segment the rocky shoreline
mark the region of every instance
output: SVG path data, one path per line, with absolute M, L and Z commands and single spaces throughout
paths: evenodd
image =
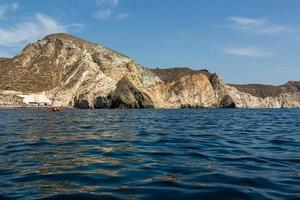
M 13 58 L 0 59 L 0 107 L 36 107 L 42 106 L 69 107 L 92 109 L 103 109 L 166 108 L 285 108 L 300 108 L 300 81 L 293 81 L 281 86 L 245 85 L 225 84 L 221 78 L 216 74 L 211 73 L 207 70 L 194 70 L 187 68 L 154 69 L 145 67 L 139 64 L 134 60 L 122 54 L 105 47 L 88 42 L 68 34 L 52 34 L 37 42 L 27 45 L 18 55 Z

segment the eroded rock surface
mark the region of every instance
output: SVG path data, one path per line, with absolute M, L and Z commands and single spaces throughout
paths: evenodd
M 146 94 L 142 92 L 133 85 L 127 77 L 123 77 L 118 83 L 117 82 L 116 89 L 106 96 L 101 96 L 97 97 L 94 99 L 94 103 L 91 105 L 83 96 L 76 100 L 75 103 L 75 107 L 82 108 L 108 109 L 135 109 L 154 108 L 154 105 L 150 97 Z
M 299 82 L 290 82 L 282 86 L 242 85 L 226 85 L 217 74 L 212 74 L 206 70 L 194 70 L 187 68 L 151 69 L 142 66 L 132 59 L 122 54 L 105 47 L 88 42 L 68 34 L 52 34 L 37 42 L 27 45 L 22 52 L 13 58 L 0 58 L 0 94 L 6 94 L 1 96 L 0 103 L 12 105 L 17 102 L 20 104 L 20 97 L 27 95 L 37 96 L 42 93 L 49 99 L 54 106 L 68 106 L 82 108 L 180 108 L 204 108 L 209 107 L 216 108 L 253 107 L 300 107 L 300 91 Z M 14 91 L 22 95 L 7 95 L 4 91 Z

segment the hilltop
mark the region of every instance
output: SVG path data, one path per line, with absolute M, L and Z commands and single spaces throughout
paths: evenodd
M 151 69 L 143 66 L 133 59 L 123 54 L 101 45 L 95 44 L 65 33 L 50 35 L 34 43 L 27 45 L 19 54 L 12 58 L 0 58 L 0 106 L 29 103 L 42 104 L 48 102 L 55 106 L 63 106 L 83 108 L 184 108 L 212 107 L 216 108 L 239 107 L 300 107 L 300 97 L 299 82 L 290 82 L 281 86 L 247 85 L 227 85 L 217 74 L 211 73 L 207 70 L 194 70 L 187 68 Z

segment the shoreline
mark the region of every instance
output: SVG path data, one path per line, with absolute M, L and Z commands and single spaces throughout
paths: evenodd
M 243 109 L 241 110 L 246 110 L 259 109 L 257 110 L 264 109 L 300 109 L 300 107 L 282 107 L 278 108 L 274 107 L 248 108 L 218 108 L 212 107 L 200 108 L 145 108 L 147 109 L 139 108 L 135 108 L 117 109 L 107 109 L 109 108 L 103 109 L 95 109 L 91 108 L 87 109 L 82 108 L 70 107 L 59 107 L 59 106 L 56 108 L 66 109 L 85 110 L 202 110 L 206 109 L 221 110 L 238 110 Z M 20 109 L 46 109 L 53 108 L 53 106 L 0 106 L 0 110 L 4 110 L 15 109 L 15 110 Z

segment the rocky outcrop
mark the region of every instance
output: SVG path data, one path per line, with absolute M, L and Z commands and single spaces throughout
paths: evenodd
M 117 82 L 116 89 L 106 96 L 100 96 L 95 98 L 93 103 L 92 105 L 82 96 L 78 99 L 75 100 L 75 107 L 82 108 L 108 109 L 131 109 L 150 108 L 154 108 L 154 105 L 150 97 L 146 94 L 137 89 L 130 81 L 127 77 L 123 77 L 118 83 Z
M 215 74 L 210 74 L 208 71 L 204 70 L 199 71 L 187 70 L 183 68 L 184 72 L 181 72 L 181 68 L 178 69 L 156 70 L 153 72 L 157 74 L 165 81 L 162 83 L 155 85 L 149 89 L 149 94 L 157 107 L 162 108 L 207 108 L 211 107 L 214 108 L 225 107 L 229 106 L 222 104 L 222 100 L 226 94 L 225 85 L 221 79 Z M 165 74 L 164 71 L 167 71 L 167 78 L 161 74 Z M 175 76 L 171 76 L 172 73 L 176 74 Z M 168 77 L 174 77 L 173 79 Z
M 277 97 L 284 93 L 296 93 L 300 92 L 300 81 L 289 81 L 289 82 L 283 85 L 277 86 L 268 85 L 254 84 L 241 85 L 233 84 L 229 84 L 229 85 L 234 87 L 238 90 L 242 92 L 251 94 L 253 96 L 262 98 L 271 97 Z
M 243 85 L 231 84 L 227 86 L 228 92 L 233 99 L 237 106 L 243 108 L 300 108 L 300 81 L 291 81 L 283 85 L 277 86 L 267 85 L 253 84 Z
M 28 45 L 22 52 L 12 59 L 6 59 L 0 63 L 0 90 L 13 90 L 28 94 L 43 92 L 52 100 L 54 106 L 74 106 L 76 99 L 83 97 L 87 102 L 89 107 L 93 107 L 94 99 L 100 96 L 105 97 L 115 90 L 118 82 L 125 76 L 130 80 L 135 87 L 142 91 L 148 87 L 161 81 L 159 77 L 155 76 L 150 70 L 140 65 L 134 60 L 103 46 L 93 44 L 70 35 L 66 34 L 52 34 L 37 42 Z
M 217 74 L 212 74 L 206 70 L 194 70 L 187 68 L 151 69 L 142 66 L 132 59 L 122 54 L 105 47 L 82 40 L 68 34 L 52 34 L 35 43 L 30 44 L 14 58 L 6 58 L 0 59 L 0 90 L 6 94 L 2 99 L 8 104 L 13 104 L 20 98 L 29 97 L 44 95 L 43 99 L 47 99 L 55 106 L 68 106 L 80 108 L 167 108 L 209 108 L 260 107 L 300 107 L 299 82 L 290 82 L 284 86 L 238 85 L 226 85 Z M 4 92 L 12 90 L 16 93 L 10 96 Z

